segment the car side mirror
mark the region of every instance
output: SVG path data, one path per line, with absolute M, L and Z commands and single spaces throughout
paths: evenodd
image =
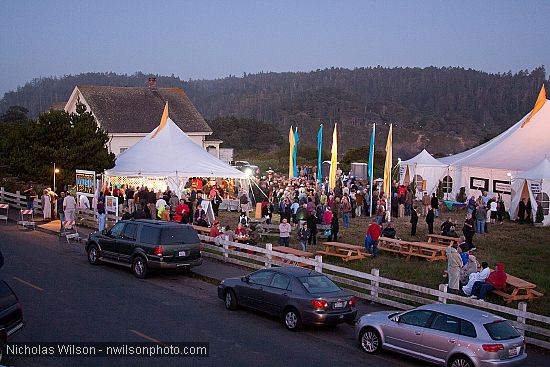
M 249 277 L 247 276 L 243 276 L 245 277 L 241 277 L 241 281 L 247 283 L 249 282 Z
M 390 320 L 394 322 L 397 322 L 398 324 L 399 320 L 399 316 L 397 315 L 395 316 L 393 316 Z

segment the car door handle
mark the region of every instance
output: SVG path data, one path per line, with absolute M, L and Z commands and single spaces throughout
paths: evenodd
M 289 295 L 285 292 L 284 291 L 283 296 L 287 296 Z
M 456 341 L 456 339 L 455 338 L 451 338 L 447 341 L 449 341 L 449 343 L 455 343 Z
M 415 335 L 420 336 L 421 334 L 421 332 L 419 331 L 415 331 Z

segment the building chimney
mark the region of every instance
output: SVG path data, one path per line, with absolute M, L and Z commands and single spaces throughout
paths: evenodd
M 152 77 L 148 78 L 148 85 L 149 89 L 156 90 L 157 88 L 156 81 L 156 77 Z

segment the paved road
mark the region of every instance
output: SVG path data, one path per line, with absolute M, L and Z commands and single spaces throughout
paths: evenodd
M 106 342 L 141 342 L 153 340 L 161 342 L 210 342 L 210 357 L 200 359 L 192 358 L 13 358 L 3 363 L 15 366 L 180 366 L 184 365 L 215 366 L 265 366 L 274 365 L 297 366 L 311 365 L 318 366 L 348 365 L 379 366 L 422 366 L 423 364 L 394 354 L 384 353 L 378 356 L 367 356 L 355 346 L 352 326 L 341 324 L 336 330 L 307 328 L 301 333 L 288 332 L 279 321 L 273 318 L 241 310 L 234 312 L 226 311 L 221 300 L 217 299 L 215 286 L 189 276 L 174 273 L 157 275 L 147 280 L 138 280 L 126 268 L 110 265 L 92 266 L 88 264 L 82 246 L 70 245 L 48 234 L 20 230 L 11 224 L 0 228 L 0 247 L 6 259 L 5 267 L 0 270 L 0 276 L 12 286 L 23 304 L 26 326 L 12 341 L 25 342 L 63 341 Z

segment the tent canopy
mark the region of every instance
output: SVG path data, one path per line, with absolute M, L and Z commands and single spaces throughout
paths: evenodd
M 550 155 L 550 144 L 548 144 L 550 137 L 550 104 L 547 99 L 542 108 L 534 114 L 531 120 L 525 126 L 521 127 L 531 113 L 526 114 L 523 118 L 503 133 L 489 141 L 477 147 L 449 157 L 441 158 L 440 161 L 447 164 L 455 166 L 464 166 L 507 170 L 516 172 L 525 170 L 531 167 L 543 157 Z
M 440 167 L 447 167 L 447 164 L 441 162 L 435 158 L 425 149 L 423 149 L 419 154 L 412 158 L 408 160 L 400 162 L 402 163 L 400 164 L 412 165 L 416 164 L 417 165 L 429 166 Z
M 550 162 L 548 158 L 544 158 L 541 162 L 532 168 L 528 170 L 520 172 L 515 178 L 520 179 L 541 180 L 546 179 L 550 179 Z
M 140 176 L 193 177 L 212 177 L 246 179 L 246 174 L 226 164 L 209 153 L 196 144 L 168 117 L 166 123 L 159 126 L 137 143 L 121 154 L 116 160 L 114 168 L 106 171 L 107 176 Z

